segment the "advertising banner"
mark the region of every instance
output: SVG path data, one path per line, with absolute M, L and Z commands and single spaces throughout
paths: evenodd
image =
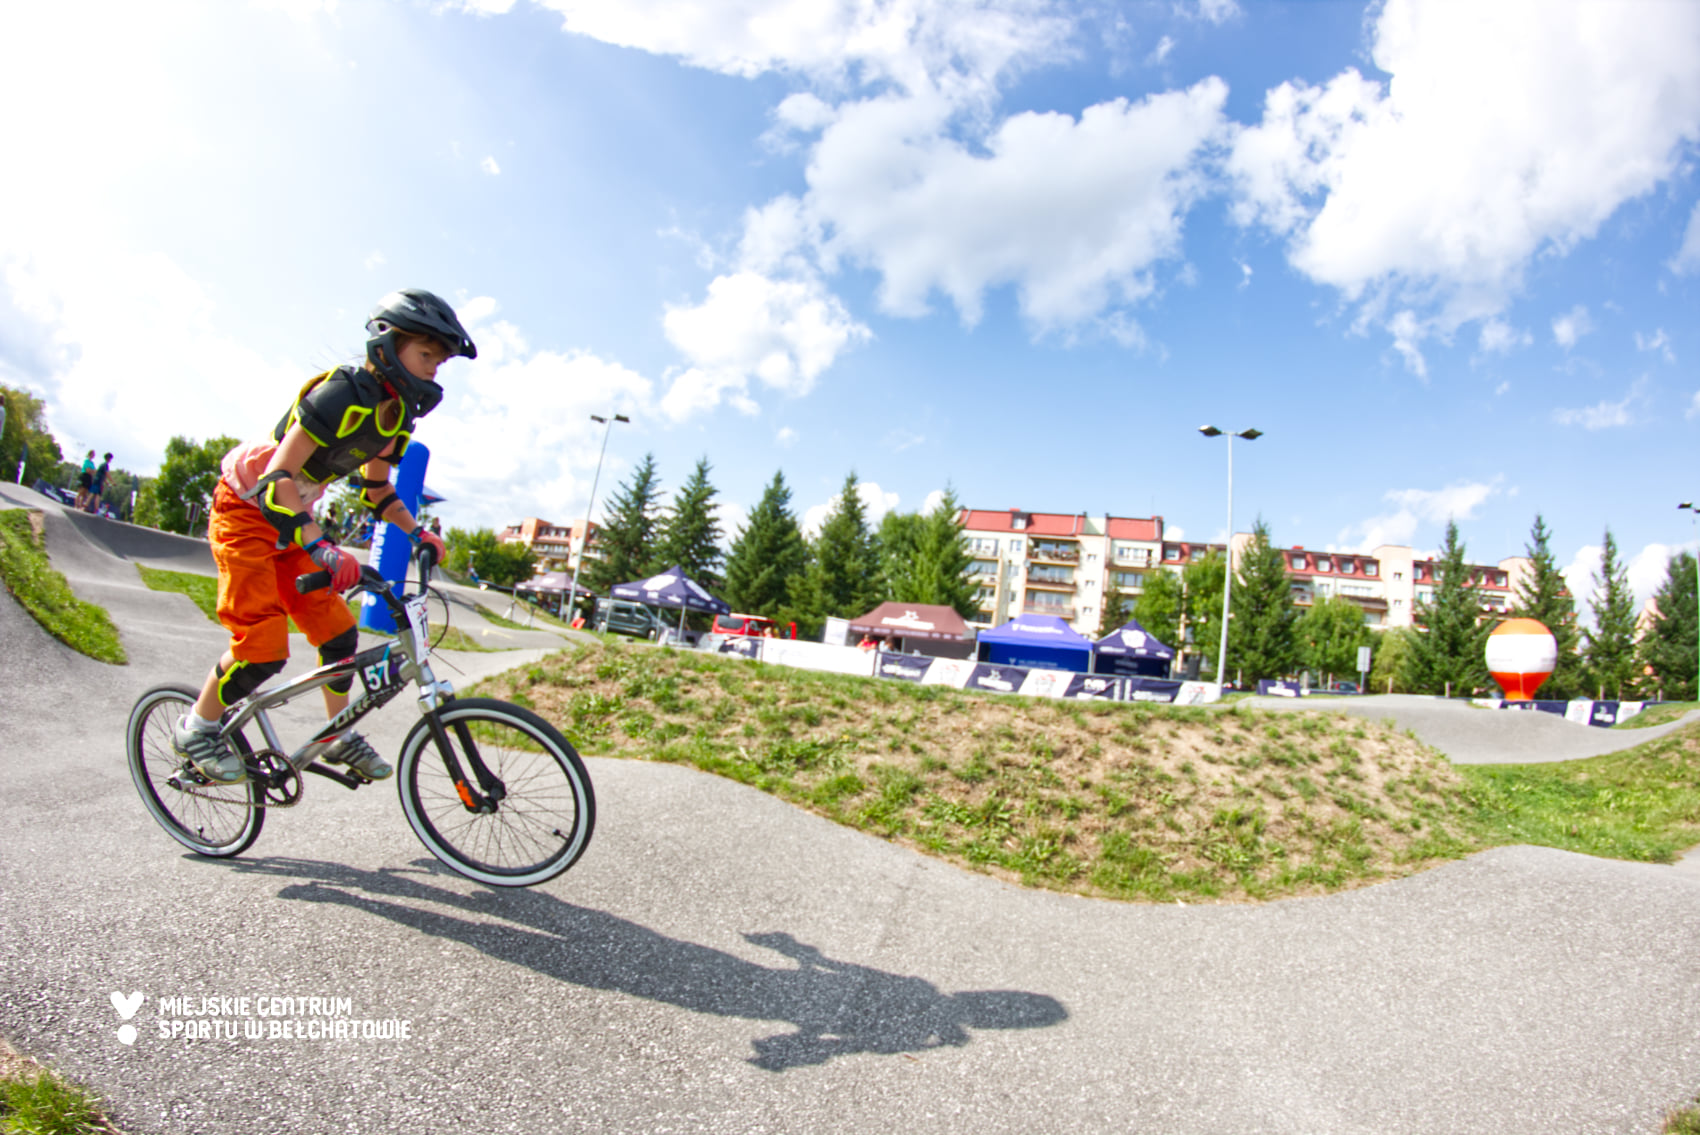
M 768 663 L 812 670 L 865 676 L 872 676 L 874 659 L 873 652 L 860 650 L 854 647 L 833 646 L 805 641 L 774 639 L 763 639 L 760 659 Z
M 915 682 L 922 682 L 926 677 L 933 661 L 930 657 L 891 653 L 877 652 L 874 673 L 878 677 Z
M 940 658 L 933 660 L 922 680 L 923 684 L 932 685 L 943 685 L 955 688 L 965 688 L 977 665 L 971 660 L 945 659 Z
M 1176 701 L 1184 685 L 1203 686 L 1203 683 L 1185 683 L 1169 680 L 1145 678 L 1130 678 L 1124 680 L 1125 686 L 1123 700 L 1170 703 Z
M 1118 701 L 1122 699 L 1122 680 L 1113 677 L 1083 674 L 1076 674 L 1071 677 L 1066 689 L 1060 696 L 1073 699 Z
M 994 693 L 1012 694 L 1017 692 L 1026 678 L 1029 671 L 1022 668 L 984 664 L 976 664 L 969 676 L 964 688 L 982 690 Z

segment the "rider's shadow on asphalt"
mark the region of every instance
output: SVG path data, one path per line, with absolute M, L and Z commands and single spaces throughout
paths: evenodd
M 1060 1001 L 1043 994 L 1007 990 L 943 993 L 929 981 L 834 959 L 782 932 L 744 934 L 745 941 L 777 953 L 792 964 L 767 967 L 722 951 L 672 938 L 608 913 L 573 905 L 538 891 L 481 891 L 464 895 L 428 884 L 415 872 L 367 871 L 316 861 L 274 857 L 230 862 L 236 870 L 302 880 L 283 887 L 278 897 L 298 901 L 337 904 L 388 919 L 423 933 L 461 942 L 491 956 L 559 980 L 727 1017 L 789 1021 L 796 1031 L 755 1039 L 750 1064 L 774 1072 L 857 1053 L 896 1054 L 967 1045 L 971 1029 L 1024 1029 L 1056 1025 L 1069 1016 Z M 481 916 L 476 919 L 417 909 L 394 899 L 427 901 Z

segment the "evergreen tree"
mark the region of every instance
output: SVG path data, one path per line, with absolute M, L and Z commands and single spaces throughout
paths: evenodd
M 891 599 L 914 603 L 948 606 L 964 617 L 972 617 L 978 610 L 975 585 L 968 580 L 967 571 L 972 562 L 959 514 L 961 510 L 952 489 L 947 487 L 940 501 L 930 513 L 912 518 L 914 522 L 898 541 L 908 540 L 910 560 L 901 586 L 892 572 L 903 567 L 898 558 L 885 550 L 885 524 L 881 529 L 882 566 L 885 572 L 887 592 Z
M 753 512 L 733 542 L 725 564 L 725 598 L 736 611 L 775 618 L 789 600 L 794 583 L 800 579 L 807 562 L 807 550 L 796 518 L 790 509 L 791 494 L 781 471 L 776 473 Z
M 1293 671 L 1300 662 L 1295 628 L 1298 613 L 1293 603 L 1282 551 L 1270 542 L 1267 524 L 1260 518 L 1254 526 L 1251 541 L 1247 544 L 1236 575 L 1229 621 L 1229 655 L 1223 680 L 1239 675 L 1248 685 L 1263 679 L 1279 678 Z
M 1640 643 L 1640 660 L 1653 671 L 1647 692 L 1666 700 L 1696 701 L 1696 675 L 1699 668 L 1697 632 L 1700 628 L 1700 611 L 1697 606 L 1695 557 L 1683 551 L 1669 561 L 1666 579 L 1654 596 L 1653 603 L 1656 613 Z
M 1550 535 L 1541 515 L 1536 515 L 1525 552 L 1532 563 L 1532 571 L 1519 585 L 1512 601 L 1511 616 L 1539 620 L 1553 635 L 1557 644 L 1557 656 L 1554 673 L 1541 685 L 1540 697 L 1564 700 L 1584 694 L 1584 686 L 1574 599 L 1568 591 L 1568 585 L 1549 546 Z
M 1105 590 L 1099 624 L 1093 638 L 1101 639 L 1117 630 L 1128 622 L 1133 615 L 1129 603 L 1118 587 L 1111 583 Z
M 1320 680 L 1356 678 L 1358 648 L 1369 644 L 1371 632 L 1365 624 L 1362 608 L 1342 596 L 1331 596 L 1317 601 L 1298 618 L 1295 628 L 1301 664 L 1316 673 Z
M 653 453 L 648 453 L 634 471 L 629 481 L 618 487 L 612 499 L 610 512 L 598 531 L 592 555 L 587 555 L 581 571 L 581 583 L 595 592 L 606 594 L 615 584 L 646 578 L 664 564 L 657 564 L 655 555 L 660 491 Z
M 1181 575 L 1156 566 L 1145 574 L 1142 590 L 1133 603 L 1133 617 L 1157 640 L 1177 651 L 1177 657 L 1182 649 L 1180 625 L 1184 607 L 1185 597 Z
M 1492 626 L 1483 623 L 1475 591 L 1469 585 L 1469 567 L 1455 521 L 1449 521 L 1441 554 L 1436 566 L 1437 579 L 1432 603 L 1419 601 L 1414 620 L 1424 631 L 1412 638 L 1407 673 L 1412 688 L 1419 693 L 1442 694 L 1450 687 L 1452 693 L 1466 695 L 1492 682 L 1485 664 L 1485 643 Z
M 878 531 L 878 544 L 881 572 L 886 584 L 886 596 L 889 600 L 910 603 L 927 602 L 920 597 L 927 591 L 926 572 L 921 553 L 925 520 L 919 513 L 901 513 L 895 511 L 885 514 Z
M 1626 569 L 1618 560 L 1615 540 L 1608 526 L 1605 530 L 1600 571 L 1594 575 L 1596 590 L 1591 606 L 1596 628 L 1586 634 L 1586 666 L 1590 688 L 1605 697 L 1622 698 L 1635 677 L 1635 604 Z
M 857 488 L 856 474 L 852 469 L 810 549 L 808 565 L 798 587 L 790 617 L 799 624 L 799 633 L 811 638 L 819 636 L 827 617 L 853 618 L 867 612 L 880 601 L 883 587 L 880 577 L 877 542 L 867 526 L 866 511 Z
M 655 558 L 657 569 L 679 565 L 686 575 L 708 589 L 718 590 L 721 582 L 719 572 L 722 556 L 719 545 L 722 534 L 716 515 L 714 500 L 717 491 L 709 482 L 710 465 L 705 455 L 697 463 L 691 475 L 675 495 L 672 506 L 660 527 Z

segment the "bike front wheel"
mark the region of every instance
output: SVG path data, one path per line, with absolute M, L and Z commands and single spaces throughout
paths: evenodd
M 477 790 L 473 754 L 501 782 L 502 794 L 490 812 L 468 809 L 450 775 L 448 758 L 439 752 L 429 716 L 418 721 L 405 740 L 397 768 L 398 793 L 409 824 L 426 848 L 454 871 L 490 885 L 512 887 L 533 885 L 553 879 L 571 867 L 587 848 L 594 827 L 595 803 L 590 777 L 574 748 L 553 726 L 531 711 L 495 699 L 467 698 L 447 703 L 434 714 L 462 772 Z
M 200 693 L 186 686 L 171 685 L 151 688 L 140 697 L 131 712 L 126 734 L 127 757 L 133 780 L 150 814 L 174 839 L 196 853 L 212 857 L 230 857 L 242 853 L 259 837 L 264 820 L 260 786 L 251 780 L 236 785 L 192 784 L 185 779 L 185 759 L 175 751 L 172 734 L 177 722 L 191 710 Z M 246 754 L 250 747 L 239 733 L 229 738 L 236 751 Z M 186 788 L 173 787 L 170 782 L 175 776 Z

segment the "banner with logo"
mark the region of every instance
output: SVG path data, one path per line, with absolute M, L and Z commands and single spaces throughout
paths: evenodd
M 926 679 L 933 660 L 931 657 L 882 652 L 877 652 L 874 670 L 874 676 L 913 682 L 921 682 Z

